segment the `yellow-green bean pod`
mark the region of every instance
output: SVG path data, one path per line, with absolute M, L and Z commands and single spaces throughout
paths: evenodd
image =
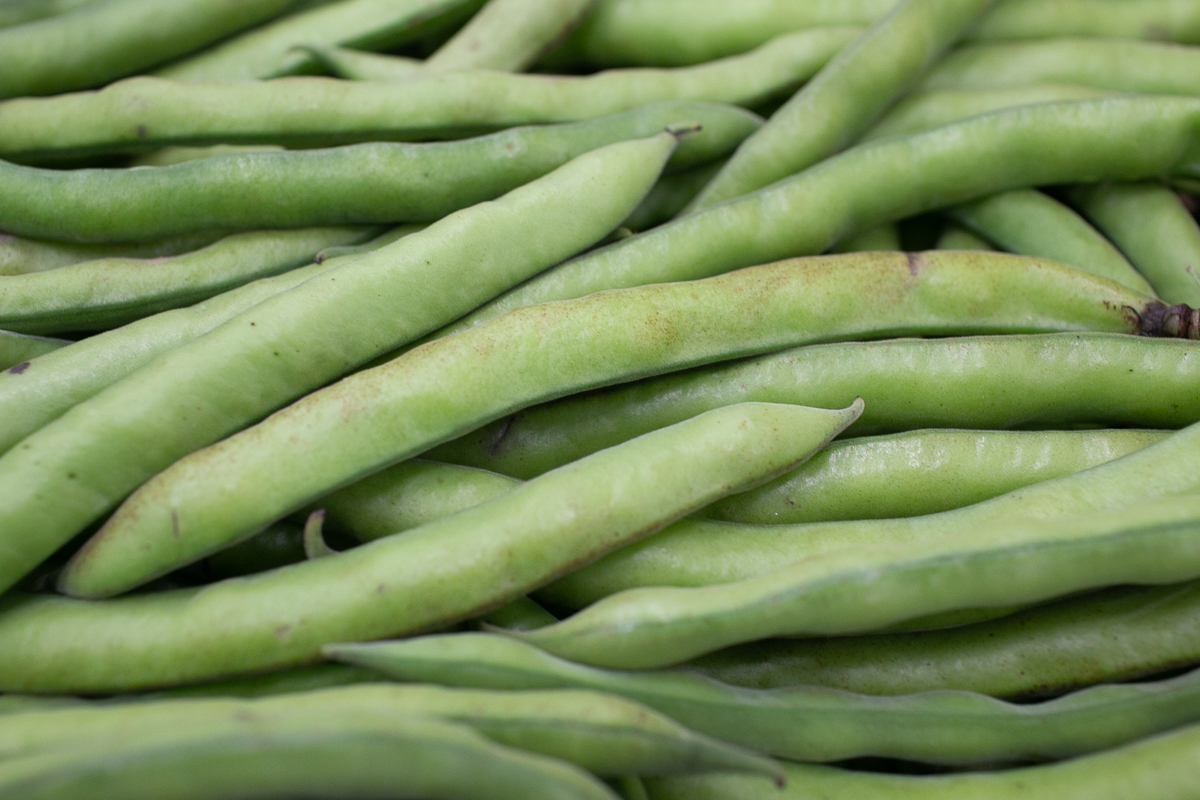
M 596 0 L 489 0 L 466 25 L 425 60 L 419 69 L 424 75 L 468 69 L 487 69 L 508 72 L 523 72 L 573 28 L 594 4 Z

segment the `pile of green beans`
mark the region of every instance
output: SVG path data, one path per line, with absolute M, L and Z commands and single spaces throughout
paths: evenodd
M 296 797 L 527 800 L 1200 800 L 1200 0 L 0 0 L 0 800 L 217 800 Z

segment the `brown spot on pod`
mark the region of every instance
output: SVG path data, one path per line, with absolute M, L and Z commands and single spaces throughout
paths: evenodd
M 1136 317 L 1138 332 L 1145 336 L 1196 340 L 1200 339 L 1200 309 L 1194 309 L 1186 305 L 1168 305 L 1155 301 L 1148 304 L 1140 313 L 1131 309 L 1132 314 Z
M 27 361 L 13 366 L 7 370 L 11 374 L 21 374 L 25 372 L 30 365 L 31 362 Z

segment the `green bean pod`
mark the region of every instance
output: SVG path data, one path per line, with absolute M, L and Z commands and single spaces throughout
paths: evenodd
M 366 227 L 342 227 L 236 233 L 194 252 L 158 259 L 98 259 L 31 275 L 0 277 L 0 327 L 27 333 L 49 333 L 113 328 L 167 309 L 190 305 L 252 281 L 308 265 L 324 248 L 360 242 L 379 230 Z
M 498 628 L 514 630 L 530 630 L 557 622 L 555 617 L 531 599 L 524 597 L 516 600 L 501 608 L 482 616 L 479 621 L 494 628 Z
M 872 773 L 818 765 L 786 764 L 787 785 L 782 792 L 761 779 L 718 776 L 687 778 L 648 779 L 645 783 L 650 800 L 860 800 L 869 796 L 873 800 L 960 800 L 967 797 L 977 800 L 1121 800 L 1140 796 L 1157 800 L 1194 800 L 1200 777 L 1200 725 L 1194 725 L 1115 749 L 1062 763 L 997 772 L 920 776 Z
M 418 38 L 432 23 L 455 22 L 479 7 L 481 0 L 341 0 L 297 13 L 241 34 L 203 52 L 161 68 L 155 73 L 159 76 L 188 81 L 243 81 L 273 78 L 310 70 L 314 65 L 310 56 L 292 48 L 304 44 L 342 45 L 372 50 L 396 47 Z
M 1008 251 L 1053 260 L 1108 278 L 1139 292 L 1153 295 L 1154 291 L 1149 282 L 1135 270 L 1118 249 L 1072 209 L 1043 193 L 1029 189 L 1004 192 L 950 208 L 944 213 L 954 221 Z
M 523 72 L 576 25 L 596 0 L 488 0 L 481 10 L 461 29 L 423 63 L 419 70 L 424 74 L 470 69 L 486 69 L 507 72 Z
M 879 334 L 1081 328 L 1134 331 L 1164 314 L 1160 306 L 1107 281 L 1053 263 L 994 254 L 934 253 L 915 255 L 892 253 L 856 254 L 782 262 L 690 284 L 671 284 L 524 309 L 464 336 L 448 337 L 319 391 L 253 427 L 180 460 L 132 494 L 67 567 L 60 587 L 73 595 L 95 597 L 123 591 L 237 541 L 332 490 L 520 408 L 593 387 L 801 343 Z M 77 433 L 59 445 L 26 449 L 10 458 L 10 485 L 26 487 L 28 500 L 7 519 L 39 521 L 23 542 L 47 541 L 52 511 L 36 497 L 63 481 L 49 464 L 49 451 L 74 464 L 82 463 Z M 111 475 L 115 461 L 111 444 L 104 449 L 104 476 Z M 1191 318 L 1171 310 L 1169 317 L 1190 332 Z M 73 429 L 62 423 L 47 443 Z M 348 421 L 343 410 L 349 403 L 358 410 Z M 146 430 L 143 414 L 132 430 Z M 715 324 L 713 308 L 723 309 Z
M 374 670 L 335 663 L 318 663 L 276 670 L 244 677 L 210 681 L 182 686 L 143 695 L 139 697 L 160 698 L 198 698 L 261 697 L 288 693 L 305 692 L 368 683 L 378 683 L 388 680 L 383 674 Z
M 279 145 L 211 145 L 198 147 L 178 146 L 170 146 L 150 151 L 132 159 L 128 166 L 132 167 L 149 166 L 170 166 L 219 155 L 265 152 L 280 152 L 287 149 Z
M 887 223 L 882 225 L 853 234 L 841 240 L 834 246 L 833 251 L 838 253 L 853 252 L 884 251 L 888 250 L 897 251 L 902 249 L 898 228 L 893 224 Z
M 962 33 L 991 4 L 991 0 L 903 0 L 830 61 L 819 74 L 772 115 L 766 124 L 743 142 L 720 171 L 683 213 L 695 212 L 757 190 L 795 174 L 852 144 Z
M 1107 91 L 1170 95 L 1200 95 L 1200 48 L 1160 42 L 1123 41 L 1107 39 L 1055 39 L 1035 42 L 977 44 L 953 52 L 929 72 L 920 85 L 919 91 L 1011 88 L 1041 83 L 1078 85 Z
M 723 162 L 719 160 L 710 164 L 685 171 L 663 176 L 639 206 L 623 223 L 623 227 L 635 232 L 640 232 L 669 221 L 687 206 L 720 168 Z
M 69 341 L 0 330 L 0 368 L 7 373 L 19 375 L 26 371 L 32 359 L 54 351 L 71 344 Z
M 0 198 L 0 227 L 18 235 L 81 241 L 150 240 L 201 230 L 288 227 L 434 221 L 452 212 L 495 198 L 547 174 L 587 152 L 613 143 L 653 135 L 674 124 L 697 125 L 704 129 L 683 142 L 673 163 L 680 167 L 717 157 L 757 125 L 757 117 L 732 107 L 701 104 L 660 104 L 639 110 L 583 122 L 549 126 L 516 128 L 474 139 L 440 143 L 377 143 L 304 151 L 246 153 L 213 157 L 167 167 L 139 169 L 45 170 L 0 162 L 0 177 L 9 189 Z
M 1200 671 L 1154 683 L 1097 687 L 1036 705 L 1015 705 L 967 691 L 935 691 L 882 698 L 811 685 L 765 691 L 732 686 L 682 670 L 631 672 L 598 669 L 564 661 L 523 643 L 488 634 L 445 634 L 401 641 L 327 646 L 330 656 L 401 679 L 512 690 L 564 688 L 589 689 L 627 697 L 657 710 L 693 729 L 760 752 L 799 761 L 836 761 L 865 756 L 889 757 L 945 765 L 963 765 L 1060 759 L 1108 748 L 1200 719 Z
M 68 242 L 49 242 L 25 239 L 0 234 L 0 276 L 23 275 L 42 272 L 87 261 L 109 258 L 140 258 L 149 259 L 170 257 L 193 251 L 211 244 L 224 236 L 223 232 L 205 232 L 158 242 L 140 243 L 101 243 L 83 244 Z
M 1087 216 L 1119 246 L 1160 295 L 1169 302 L 1190 302 L 1200 299 L 1200 227 L 1175 193 L 1161 184 L 1146 182 L 1134 184 L 1102 184 L 1075 188 L 1070 195 Z
M 935 247 L 940 250 L 970 250 L 989 251 L 995 249 L 991 244 L 963 228 L 953 225 L 948 225 L 938 240 Z
M 185 345 L 169 351 L 102 392 L 77 405 L 0 457 L 0 479 L 14 515 L 1 524 L 0 586 L 18 578 L 153 475 L 186 454 L 220 439 L 368 361 L 457 317 L 492 296 L 600 239 L 632 210 L 649 189 L 675 147 L 676 133 L 664 132 L 650 138 L 621 142 L 589 152 L 495 201 L 468 208 L 389 245 L 315 275 L 294 288 L 268 298 Z M 520 249 L 496 246 L 515 237 L 530 243 Z
M 0 28 L 9 27 L 55 16 L 71 11 L 92 1 L 90 0 L 9 0 L 0 4 Z
M 626 439 L 730 403 L 750 401 L 784 402 L 833 407 L 863 396 L 867 408 L 848 434 L 863 436 L 927 428 L 1001 429 L 1025 426 L 1060 428 L 1081 424 L 1104 427 L 1179 428 L 1200 420 L 1200 400 L 1191 389 L 1200 379 L 1200 347 L 1190 342 L 1170 342 L 1103 334 L 1050 334 L 1046 335 L 915 339 L 821 345 L 789 350 L 750 360 L 688 371 L 585 394 L 517 412 L 461 438 L 428 451 L 431 459 L 482 468 L 517 477 L 536 475 Z
M 771 404 L 750 404 L 719 410 L 601 453 L 527 483 L 488 502 L 397 536 L 391 536 L 338 554 L 200 588 L 138 595 L 99 603 L 49 595 L 31 596 L 8 593 L 0 603 L 0 685 L 4 690 L 89 692 L 140 689 L 235 675 L 312 661 L 323 644 L 404 634 L 439 627 L 495 609 L 579 565 L 647 535 L 726 494 L 770 479 L 817 451 L 861 411 L 861 404 L 838 412 Z
M 837 441 L 804 465 L 757 489 L 731 496 L 698 513 L 705 518 L 744 523 L 795 523 L 831 520 L 906 517 L 929 514 L 969 505 L 1039 482 L 1076 473 L 1123 456 L 1166 438 L 1168 431 L 1106 430 L 1025 432 L 1007 431 L 921 430 L 895 435 Z
M 1195 133 L 1200 124 L 1200 99 L 1120 97 L 1027 106 L 986 114 L 909 137 L 885 140 L 856 147 L 775 185 L 578 257 L 499 297 L 441 332 L 452 333 L 520 306 L 578 297 L 597 291 L 671 281 L 691 280 L 786 257 L 822 252 L 849 233 L 1007 190 L 1047 184 L 1150 177 L 1200 167 L 1200 146 Z
M 1044 697 L 1099 683 L 1128 681 L 1200 663 L 1200 582 L 1156 587 L 1119 587 L 1043 605 L 1000 619 L 941 631 L 807 640 L 766 640 L 718 651 L 687 663 L 684 668 L 732 684 L 760 690 L 808 684 L 878 695 L 906 694 L 941 689 L 958 689 L 1005 697 Z

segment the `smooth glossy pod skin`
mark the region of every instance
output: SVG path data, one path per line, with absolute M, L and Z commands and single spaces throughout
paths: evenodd
M 1123 456 L 1166 438 L 1169 431 L 1105 430 L 1023 432 L 1011 431 L 919 430 L 896 435 L 843 440 L 834 443 L 801 467 L 755 490 L 727 497 L 698 513 L 705 518 L 744 523 L 795 523 L 831 520 L 907 517 L 944 511 L 976 503 L 1034 483 L 1073 474 Z
M 523 72 L 574 27 L 594 4 L 595 0 L 489 0 L 471 20 L 426 60 L 420 67 L 422 75 L 468 69 L 484 69 L 512 72 Z
M 381 671 L 398 679 L 503 689 L 581 688 L 611 693 L 648 705 L 694 729 L 766 754 L 799 761 L 834 761 L 870 756 L 952 765 L 1052 760 L 1088 753 L 1118 745 L 1200 719 L 1200 671 L 1157 683 L 1093 688 L 1037 705 L 1015 705 L 970 692 L 936 691 L 893 697 L 873 697 L 813 685 L 768 691 L 736 687 L 681 670 L 630 672 L 598 669 L 568 662 L 519 642 L 507 642 L 495 635 L 447 634 L 402 641 L 328 646 L 326 652 L 339 660 Z
M 822 252 L 849 233 L 1002 191 L 1038 185 L 1158 176 L 1194 163 L 1200 168 L 1200 99 L 1123 97 L 1037 105 L 993 112 L 905 138 L 885 140 L 853 148 L 778 184 L 578 257 L 501 296 L 442 332 L 449 334 L 520 306 L 578 297 L 600 290 L 700 278 L 779 258 Z
M 86 5 L 64 14 L 0 30 L 0 97 L 51 94 L 99 85 L 171 59 L 283 13 L 295 5 L 297 0 L 244 0 L 234 3 L 223 0 L 111 0 Z
M 1005 771 L 916 777 L 855 771 L 817 765 L 787 764 L 787 787 L 781 792 L 762 779 L 717 776 L 689 778 L 649 779 L 645 782 L 650 800 L 864 800 L 962 800 L 1120 800 L 1152 797 L 1156 800 L 1195 800 L 1200 779 L 1200 724 L 1100 753 L 1057 764 Z
M 251 232 L 232 235 L 191 253 L 158 259 L 104 259 L 76 264 L 32 275 L 0 277 L 0 327 L 27 333 L 40 334 L 113 328 L 167 309 L 190 305 L 260 278 L 272 276 L 310 264 L 321 251 L 329 247 L 361 242 L 380 230 L 372 227 L 343 227 Z
M 744 141 L 718 173 L 683 213 L 696 212 L 750 193 L 795 174 L 844 149 L 858 139 L 885 110 L 991 5 L 991 0 L 903 0 L 844 49 L 769 118 L 767 123 Z
M 505 604 L 577 566 L 652 533 L 680 517 L 731 492 L 768 480 L 817 451 L 861 411 L 861 404 L 839 412 L 770 404 L 750 404 L 722 409 L 596 455 L 529 482 L 493 500 L 413 530 L 340 553 L 247 578 L 227 580 L 200 589 L 138 595 L 99 603 L 59 597 L 8 595 L 0 609 L 0 688 L 48 692 L 128 690 L 230 676 L 315 660 L 322 644 L 413 633 L 468 619 Z
M 131 374 L 160 355 L 196 339 L 242 312 L 315 276 L 347 262 L 350 258 L 330 259 L 271 278 L 261 279 L 188 308 L 170 310 L 71 344 L 57 352 L 36 358 L 20 373 L 0 372 L 0 415 L 6 422 L 0 429 L 0 453 L 60 416 L 72 407 Z M 426 226 L 402 226 L 379 238 L 379 246 L 394 240 L 390 236 L 416 232 Z
M 417 36 L 432 23 L 447 18 L 450 23 L 480 6 L 480 0 L 343 0 L 294 14 L 234 37 L 204 52 L 159 69 L 157 75 L 179 80 L 200 81 L 245 81 L 272 78 L 304 71 L 314 65 L 304 52 L 292 49 L 304 44 L 343 45 L 368 49 L 386 49 L 404 44 Z
M 1200 95 L 1200 48 L 1159 42 L 1142 42 L 1099 39 L 1058 39 L 1049 41 L 972 45 L 950 54 L 921 81 L 919 91 L 1007 88 L 1042 83 L 1080 85 L 1108 91 L 1169 95 Z
M 877 695 L 905 694 L 940 689 L 959 689 L 1003 697 L 1044 697 L 1099 683 L 1135 680 L 1200 663 L 1200 582 L 1156 587 L 1119 587 L 1039 606 L 1001 619 L 942 631 L 804 640 L 766 640 L 719 651 L 687 663 L 682 667 L 740 687 L 766 689 L 812 684 Z
M 1107 334 L 1050 334 L 1046 335 L 913 339 L 821 345 L 794 349 L 739 362 L 696 369 L 593 392 L 523 410 L 428 452 L 431 459 L 477 467 L 519 477 L 534 475 L 645 432 L 730 403 L 749 401 L 784 402 L 833 407 L 864 396 L 867 409 L 848 434 L 862 436 L 927 428 L 1003 429 L 1016 427 L 1065 428 L 1078 424 L 1105 427 L 1179 428 L 1200 420 L 1200 400 L 1191 389 L 1200 381 L 1200 346 L 1190 342 L 1169 342 Z
M 1171 303 L 1188 303 L 1200 300 L 1200 230 L 1195 219 L 1172 190 L 1158 183 L 1144 182 L 1132 184 L 1105 184 L 1077 187 L 1071 193 L 1071 197 L 1089 218 L 1119 246 L 1165 301 Z
M 180 457 L 222 438 L 385 352 L 459 316 L 500 291 L 592 244 L 616 226 L 647 192 L 675 147 L 676 135 L 665 131 L 649 138 L 618 143 L 592 151 L 497 200 L 465 209 L 398 241 L 309 278 L 296 287 L 266 299 L 192 341 L 166 353 L 66 413 L 0 456 L 0 484 L 12 516 L 0 515 L 0 585 L 35 565 L 135 488 Z M 526 241 L 521 248 L 503 246 L 510 241 Z
M 881 547 L 842 545 L 825 553 L 742 581 L 694 588 L 664 587 L 628 590 L 604 599 L 561 622 L 532 631 L 510 633 L 563 658 L 601 666 L 640 669 L 676 664 L 730 645 L 776 636 L 813 636 L 861 633 L 948 611 L 1039 602 L 1084 590 L 1123 584 L 1173 583 L 1200 577 L 1200 496 L 1170 497 L 1090 515 L 1031 520 L 1005 519 L 950 534 Z
M 71 344 L 69 341 L 0 330 L 0 370 L 19 375 L 27 370 L 31 360 Z
M 108 258 L 158 258 L 169 257 L 196 250 L 211 244 L 224 236 L 223 232 L 204 232 L 188 236 L 158 242 L 140 243 L 101 243 L 83 244 L 68 242 L 50 242 L 24 239 L 7 235 L 0 235 L 0 275 L 23 275 L 37 273 L 87 261 Z
M 1117 248 L 1072 209 L 1043 193 L 1032 189 L 1008 191 L 949 208 L 945 212 L 948 217 L 1007 251 L 1057 261 L 1115 281 L 1136 291 L 1153 295 L 1154 291 L 1149 282 L 1139 274 Z
M 18 234 L 79 241 L 150 240 L 201 230 L 293 227 L 433 221 L 458 210 L 492 199 L 539 178 L 588 152 L 614 143 L 653 136 L 672 124 L 702 127 L 681 146 L 672 163 L 681 168 L 719 156 L 758 124 L 756 116 L 737 108 L 707 104 L 660 104 L 630 112 L 578 123 L 513 129 L 474 139 L 437 143 L 378 143 L 304 151 L 246 153 L 212 157 L 167 167 L 125 170 L 94 169 L 63 172 L 0 163 L 0 175 L 9 189 L 0 199 L 0 227 Z
M 1053 263 L 992 254 L 876 253 L 794 260 L 756 267 L 699 282 L 661 285 L 524 309 L 461 336 L 441 339 L 319 391 L 253 427 L 180 460 L 134 493 L 66 569 L 61 586 L 70 593 L 94 597 L 125 590 L 237 541 L 332 490 L 520 408 L 601 385 L 770 350 L 800 342 L 912 333 L 1084 328 L 1133 331 L 1141 325 L 1132 311 L 1147 301 L 1110 282 Z M 21 485 L 38 485 L 23 466 Z M 78 437 L 71 438 L 70 453 L 78 454 Z M 104 454 L 111 472 L 111 447 Z

